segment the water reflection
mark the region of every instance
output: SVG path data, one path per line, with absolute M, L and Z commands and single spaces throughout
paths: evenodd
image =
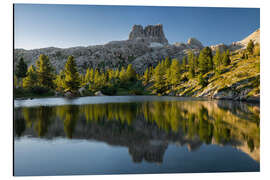
M 134 162 L 142 162 L 142 161 L 162 163 L 165 152 L 170 143 L 178 144 L 181 146 L 186 145 L 190 151 L 194 151 L 204 144 L 230 145 L 241 150 L 257 161 L 261 160 L 259 151 L 260 147 L 260 111 L 258 106 L 249 104 L 227 101 L 170 101 L 168 102 L 145 102 L 78 105 L 51 106 L 31 107 L 23 107 L 15 108 L 15 137 L 27 136 L 51 139 L 58 137 L 62 137 L 78 139 L 88 139 L 105 142 L 111 145 L 119 145 L 127 147 Z

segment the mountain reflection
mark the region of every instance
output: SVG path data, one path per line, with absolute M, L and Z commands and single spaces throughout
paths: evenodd
M 258 162 L 260 159 L 260 111 L 259 106 L 244 103 L 227 101 L 171 101 L 169 102 L 113 103 L 109 104 L 71 105 L 48 107 L 25 107 L 15 108 L 14 112 L 15 128 L 14 135 L 17 139 L 22 136 L 27 136 L 51 139 L 58 137 L 62 137 L 78 139 L 85 139 L 101 141 L 111 145 L 127 146 L 134 162 L 142 162 L 142 161 L 162 163 L 165 152 L 169 144 L 173 143 L 182 146 L 186 145 L 190 151 L 196 150 L 203 144 L 208 144 L 229 145 L 239 149 L 248 154 Z

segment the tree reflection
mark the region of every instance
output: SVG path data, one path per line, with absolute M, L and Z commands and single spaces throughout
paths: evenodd
M 15 109 L 15 135 L 19 137 L 25 134 L 29 133 L 33 136 L 32 132 L 35 132 L 38 137 L 53 137 L 57 134 L 63 134 L 68 138 L 78 138 L 95 139 L 105 141 L 111 144 L 128 146 L 134 160 L 140 162 L 144 159 L 155 159 L 160 162 L 167 146 L 161 144 L 168 141 L 187 145 L 192 150 L 198 148 L 202 143 L 209 144 L 219 144 L 223 145 L 228 144 L 238 147 L 248 148 L 250 153 L 258 153 L 260 145 L 260 135 L 259 118 L 260 112 L 258 106 L 246 104 L 238 104 L 233 102 L 207 101 L 170 101 L 168 102 L 119 103 L 79 105 L 70 105 L 51 107 L 41 107 L 29 108 L 27 107 Z M 152 139 L 161 141 L 159 146 L 155 146 L 150 143 Z M 33 130 L 25 131 L 31 128 Z

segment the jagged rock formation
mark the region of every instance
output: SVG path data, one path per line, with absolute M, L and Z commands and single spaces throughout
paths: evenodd
M 97 68 L 119 68 L 123 66 L 126 66 L 131 63 L 135 68 L 138 73 L 142 72 L 149 66 L 154 66 L 161 60 L 167 57 L 176 58 L 180 61 L 183 57 L 187 55 L 188 51 L 191 50 L 196 54 L 198 54 L 200 49 L 203 47 L 198 40 L 193 39 L 187 44 L 170 45 L 164 34 L 163 27 L 160 23 L 157 25 L 149 25 L 144 28 L 140 25 L 134 25 L 130 33 L 128 40 L 120 41 L 112 41 L 104 45 L 100 45 L 84 47 L 60 48 L 51 47 L 47 48 L 29 50 L 19 49 L 15 49 L 14 58 L 14 66 L 21 56 L 22 56 L 28 65 L 34 64 L 40 54 L 44 54 L 48 56 L 52 64 L 58 73 L 63 68 L 68 56 L 73 54 L 80 71 L 84 72 L 86 68 L 90 67 Z
M 165 36 L 162 25 L 149 25 L 144 28 L 140 25 L 134 25 L 129 35 L 128 40 L 120 41 L 112 41 L 104 45 L 99 45 L 84 47 L 60 48 L 50 47 L 46 48 L 29 50 L 19 49 L 15 49 L 14 58 L 15 66 L 20 57 L 23 57 L 28 65 L 34 64 L 40 54 L 44 54 L 48 56 L 52 64 L 56 69 L 57 72 L 64 68 L 64 65 L 69 55 L 73 55 L 75 59 L 80 71 L 83 72 L 89 67 L 97 68 L 118 68 L 125 67 L 129 64 L 133 65 L 138 73 L 142 73 L 147 67 L 156 65 L 161 60 L 167 57 L 175 58 L 181 61 L 184 56 L 187 56 L 188 51 L 193 51 L 196 55 L 204 47 L 201 42 L 194 38 L 190 38 L 187 43 L 181 43 L 169 44 Z M 259 42 L 260 31 L 258 30 L 244 40 L 234 43 L 228 46 L 224 45 L 210 46 L 214 51 L 218 48 L 225 50 L 229 49 L 232 50 L 236 50 L 244 47 L 246 42 L 250 39 L 255 39 L 255 42 Z
M 134 41 L 151 42 L 155 42 L 160 43 L 165 45 L 168 44 L 168 41 L 165 36 L 163 30 L 163 25 L 161 24 L 157 24 L 159 25 L 149 25 L 144 28 L 140 25 L 134 25 L 131 32 L 130 32 L 129 36 L 129 40 Z

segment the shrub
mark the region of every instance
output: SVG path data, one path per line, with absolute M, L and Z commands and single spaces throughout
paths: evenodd
M 198 77 L 199 85 L 202 85 L 200 86 L 204 87 L 208 85 L 208 80 L 204 79 L 201 73 Z
M 110 86 L 105 86 L 107 87 L 103 87 L 101 90 L 102 93 L 106 95 L 115 95 L 117 91 L 117 88 L 112 86 L 108 87 Z

